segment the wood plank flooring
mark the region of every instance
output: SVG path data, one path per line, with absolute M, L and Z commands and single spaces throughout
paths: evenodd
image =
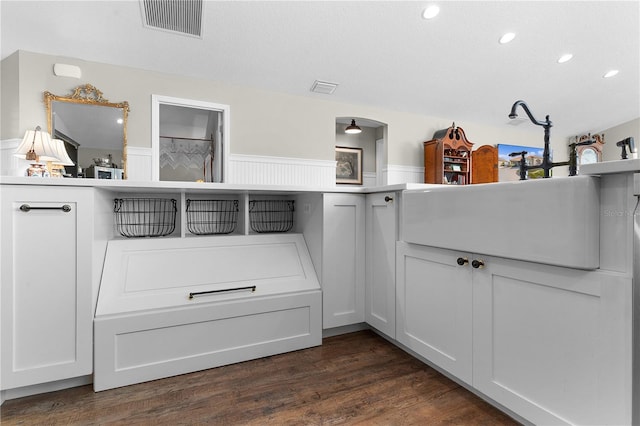
M 471 393 L 370 331 L 363 331 L 324 339 L 323 346 L 165 379 L 94 393 L 91 385 L 7 401 L 0 408 L 1 425 L 174 425 L 195 424 L 232 425 L 328 425 L 340 424 L 359 425 L 514 425 L 518 423 Z

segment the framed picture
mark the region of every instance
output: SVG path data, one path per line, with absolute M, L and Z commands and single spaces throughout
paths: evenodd
M 363 152 L 362 148 L 344 147 L 336 146 L 335 150 L 336 168 L 336 184 L 349 184 L 362 185 L 363 175 L 362 169 L 363 161 Z
M 462 169 L 461 170 L 461 165 L 457 164 L 452 164 L 451 166 L 451 170 L 454 171 L 460 172 Z
M 533 166 L 542 164 L 543 153 L 544 149 L 540 147 L 534 147 L 505 144 L 497 144 L 498 154 L 498 179 L 500 182 L 509 181 L 516 181 L 520 179 L 519 168 L 522 155 L 511 156 L 508 154 L 515 153 L 520 153 L 526 150 L 525 159 L 525 163 L 529 166 Z M 543 178 L 543 169 L 530 169 L 527 174 L 529 179 Z

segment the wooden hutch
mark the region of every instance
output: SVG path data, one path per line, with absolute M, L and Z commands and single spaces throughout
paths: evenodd
M 473 143 L 468 140 L 462 128 L 456 127 L 454 123 L 450 128 L 435 131 L 432 140 L 424 142 L 424 182 L 427 183 L 464 185 L 474 183 L 486 183 L 498 181 L 498 171 L 497 167 L 498 161 L 497 148 L 488 145 L 484 145 L 475 150 L 472 150 Z

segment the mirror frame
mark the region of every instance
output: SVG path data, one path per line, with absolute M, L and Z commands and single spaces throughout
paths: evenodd
M 583 135 L 579 137 L 576 137 L 576 142 L 581 142 L 592 139 L 595 141 L 592 145 L 588 145 L 578 146 L 576 149 L 578 166 L 582 165 L 581 164 L 581 160 L 583 151 L 588 150 L 596 151 L 595 152 L 597 158 L 597 162 L 602 162 L 602 156 L 603 146 L 605 143 L 604 138 L 604 134 L 597 134 L 593 135 L 589 134 L 587 135 Z
M 116 103 L 110 102 L 103 97 L 103 93 L 94 86 L 90 84 L 85 84 L 75 88 L 70 96 L 61 96 L 55 95 L 47 91 L 44 92 L 44 101 L 46 109 L 47 119 L 47 126 L 49 134 L 53 137 L 52 103 L 53 101 L 73 103 L 77 104 L 94 105 L 123 109 L 123 151 L 122 155 L 123 171 L 123 179 L 127 179 L 127 128 L 128 114 L 130 110 L 128 102 L 126 101 Z

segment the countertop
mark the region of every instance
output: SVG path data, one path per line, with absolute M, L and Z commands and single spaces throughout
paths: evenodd
M 289 185 L 260 185 L 190 182 L 156 181 L 141 181 L 98 179 L 54 178 L 0 176 L 0 185 L 32 185 L 78 187 L 93 187 L 118 192 L 196 192 L 235 193 L 243 192 L 260 193 L 295 193 L 316 192 L 339 193 L 371 193 L 420 189 L 427 189 L 431 187 L 442 187 L 442 185 L 413 183 L 406 183 L 372 187 L 354 186 L 313 187 Z M 627 159 L 588 164 L 580 167 L 580 175 L 598 175 L 640 172 L 640 159 Z
M 625 160 L 620 160 L 608 161 L 590 164 L 580 166 L 579 175 L 593 175 L 614 174 L 619 173 L 640 172 L 640 159 L 629 159 Z
M 51 186 L 80 187 L 90 187 L 99 188 L 116 192 L 191 192 L 240 193 L 246 192 L 257 193 L 294 193 L 317 192 L 348 193 L 371 193 L 397 191 L 425 188 L 435 185 L 429 184 L 407 183 L 373 187 L 351 186 L 317 187 L 286 185 L 259 185 L 189 182 L 157 181 L 143 181 L 95 179 L 23 177 L 0 176 L 0 185 L 28 185 Z

